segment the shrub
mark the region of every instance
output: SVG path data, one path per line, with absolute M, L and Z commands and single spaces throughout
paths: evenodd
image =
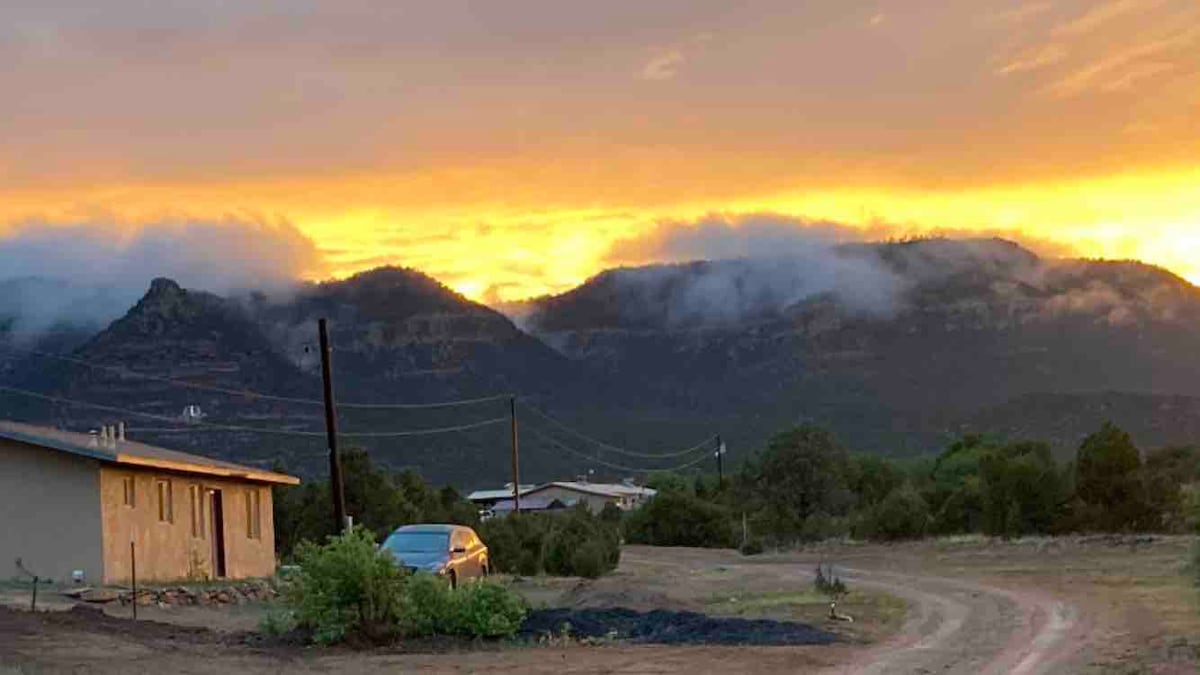
M 519 594 L 493 582 L 481 581 L 466 586 L 452 593 L 453 620 L 448 632 L 477 637 L 497 637 L 514 635 L 520 628 L 527 612 L 526 604 Z
M 740 552 L 744 555 L 749 556 L 759 555 L 763 553 L 765 549 L 765 547 L 762 541 L 758 539 L 750 539 L 743 544 L 740 548 Z
M 818 564 L 816 571 L 814 582 L 814 586 L 818 592 L 836 599 L 847 594 L 848 590 L 845 584 L 835 573 L 831 565 L 824 565 Z
M 631 514 L 626 521 L 626 536 L 630 542 L 658 546 L 687 546 L 713 548 L 735 548 L 735 541 L 731 513 L 724 507 L 681 492 L 664 492 L 657 495 L 654 499 Z
M 930 520 L 928 505 L 919 493 L 908 484 L 893 491 L 878 505 L 861 514 L 855 524 L 854 533 L 857 538 L 889 541 L 920 538 L 926 533 Z
M 618 567 L 620 554 L 620 544 L 619 535 L 615 527 L 604 524 L 599 518 L 592 516 L 586 507 L 580 506 L 565 514 L 553 516 L 554 520 L 546 543 L 545 556 L 545 571 L 551 575 L 595 578 Z
M 489 548 L 493 565 L 498 571 L 529 576 L 545 573 L 553 575 L 595 577 L 616 568 L 619 562 L 621 541 L 619 522 L 614 522 L 611 514 L 594 516 L 582 505 L 565 513 L 513 514 L 487 521 L 480 529 L 480 535 Z
M 443 580 L 428 574 L 417 574 L 406 582 L 400 604 L 402 608 L 400 630 L 405 635 L 411 637 L 424 637 L 436 635 L 456 635 L 474 637 L 499 637 L 513 635 L 518 631 L 527 611 L 526 606 L 520 595 L 494 582 L 481 581 L 453 589 Z
M 544 568 L 544 551 L 550 523 L 549 516 L 542 514 L 511 514 L 504 517 L 492 518 L 481 525 L 479 534 L 489 548 L 490 560 L 495 569 L 504 573 L 531 576 L 541 573 Z
M 323 547 L 304 541 L 297 547 L 296 556 L 300 570 L 284 588 L 284 601 L 293 612 L 299 626 L 311 629 L 316 642 L 327 644 L 339 642 L 356 633 L 374 640 L 388 636 L 396 626 L 400 611 L 399 600 L 405 576 L 388 551 L 376 549 L 373 535 L 364 528 L 359 527 L 331 539 Z

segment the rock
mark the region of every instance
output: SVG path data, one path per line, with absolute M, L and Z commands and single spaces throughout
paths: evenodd
M 120 599 L 121 593 L 114 589 L 99 588 L 101 589 L 87 589 L 77 597 L 85 602 L 94 603 L 109 603 Z

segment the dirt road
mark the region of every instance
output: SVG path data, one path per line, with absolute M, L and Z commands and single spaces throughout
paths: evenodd
M 1003 543 L 978 541 L 930 542 L 897 546 L 826 546 L 793 553 L 746 558 L 732 552 L 627 548 L 618 573 L 593 582 L 573 580 L 530 580 L 518 585 L 534 603 L 583 607 L 612 606 L 700 610 L 710 613 L 794 619 L 820 625 L 827 608 L 809 591 L 816 562 L 830 562 L 858 596 L 844 607 L 858 619 L 852 627 L 838 628 L 846 637 L 842 644 L 825 647 L 671 647 L 630 645 L 455 648 L 447 653 L 425 647 L 412 654 L 399 649 L 370 652 L 260 647 L 210 630 L 89 621 L 87 617 L 53 619 L 0 611 L 0 665 L 28 672 L 182 672 L 186 673 L 351 672 L 672 673 L 1047 673 L 1134 672 L 1195 673 L 1200 665 L 1200 619 L 1196 594 L 1183 567 L 1190 539 L 1162 539 L 1148 542 L 1096 539 Z M 904 599 L 903 605 L 862 591 L 879 591 Z

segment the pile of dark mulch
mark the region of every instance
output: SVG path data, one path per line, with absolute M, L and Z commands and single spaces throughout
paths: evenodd
M 576 638 L 614 638 L 646 643 L 674 645 L 726 645 L 781 646 L 826 645 L 839 640 L 835 635 L 801 623 L 731 618 L 718 618 L 696 613 L 659 610 L 643 613 L 625 609 L 548 609 L 532 611 L 522 625 L 521 636 L 527 639 L 536 639 L 543 636 L 559 636 L 565 632 Z

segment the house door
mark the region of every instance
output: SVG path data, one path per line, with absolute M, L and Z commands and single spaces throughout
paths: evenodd
M 212 546 L 211 559 L 213 563 L 213 578 L 226 578 L 225 535 L 223 512 L 223 502 L 221 490 L 211 489 L 208 492 L 210 503 L 209 507 L 211 540 Z

